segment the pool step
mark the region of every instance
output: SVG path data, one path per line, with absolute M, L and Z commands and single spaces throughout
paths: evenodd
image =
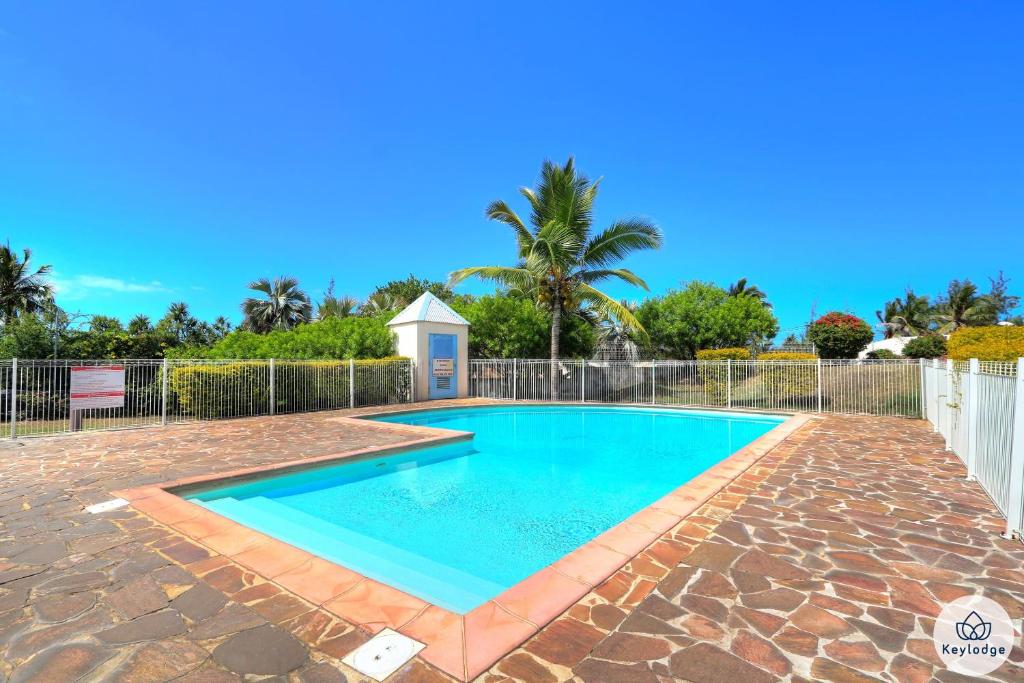
M 475 576 L 417 554 L 334 524 L 268 498 L 256 496 L 240 500 L 229 497 L 199 503 L 208 509 L 302 549 L 450 610 L 464 613 L 504 591 L 507 587 Z

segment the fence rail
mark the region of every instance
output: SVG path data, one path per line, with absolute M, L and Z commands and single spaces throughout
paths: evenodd
M 56 434 L 72 431 L 125 428 L 204 420 L 303 412 L 411 402 L 413 374 L 410 360 L 357 361 L 249 360 L 188 360 L 58 361 L 17 359 L 0 361 L 0 434 L 11 437 Z M 72 368 L 87 366 L 124 367 L 124 405 L 116 408 L 96 408 L 72 411 L 70 391 Z
M 1024 359 L 1019 359 L 1017 363 L 932 361 L 921 365 L 926 418 L 946 441 L 946 446 L 963 461 L 969 477 L 977 480 L 1007 519 L 1007 535 L 1021 535 L 1024 531 Z
M 794 411 L 820 411 L 916 417 L 922 417 L 921 372 L 919 362 L 906 360 L 808 361 L 639 361 L 631 362 L 520 360 L 471 360 L 469 383 L 471 396 L 523 400 L 676 405 Z

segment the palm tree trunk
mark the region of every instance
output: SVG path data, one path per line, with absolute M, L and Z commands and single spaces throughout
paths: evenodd
M 558 390 L 557 375 L 560 340 L 561 316 L 561 303 L 558 297 L 556 297 L 552 307 L 551 343 L 550 380 L 550 390 L 549 394 L 552 400 L 558 400 Z

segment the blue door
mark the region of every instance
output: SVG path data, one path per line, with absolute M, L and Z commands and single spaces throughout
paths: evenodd
M 457 394 L 457 335 L 443 334 L 430 334 L 428 351 L 430 380 L 429 389 L 429 399 L 455 398 Z

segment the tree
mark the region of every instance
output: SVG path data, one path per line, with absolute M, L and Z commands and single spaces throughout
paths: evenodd
M 996 278 L 989 278 L 991 286 L 987 298 L 994 311 L 997 322 L 1003 320 L 1008 320 L 1012 311 L 1019 305 L 1021 297 L 1009 294 L 1008 287 L 1010 280 L 1004 276 L 1003 272 L 1000 270 Z
M 143 314 L 140 314 L 133 317 L 129 322 L 127 330 L 130 334 L 137 335 L 144 334 L 152 331 L 153 328 L 149 317 Z
M 808 339 L 815 345 L 821 358 L 830 359 L 838 359 L 855 358 L 872 341 L 873 333 L 869 325 L 863 320 L 855 316 L 837 311 L 833 311 L 823 316 L 809 326 L 807 334 Z
M 642 331 L 642 326 L 630 310 L 593 286 L 606 279 L 616 279 L 647 289 L 646 283 L 629 269 L 612 267 L 633 251 L 659 248 L 662 242 L 661 230 L 648 221 L 636 218 L 620 220 L 595 235 L 592 230 L 593 205 L 598 193 L 599 181 L 592 182 L 576 170 L 572 157 L 562 166 L 546 160 L 542 166 L 540 182 L 536 189 L 521 188 L 520 192 L 531 206 L 530 229 L 503 200 L 494 201 L 486 209 L 486 217 L 509 226 L 517 238 L 516 266 L 480 266 L 465 268 L 452 273 L 450 283 L 455 283 L 474 277 L 492 281 L 510 290 L 514 290 L 544 306 L 550 313 L 551 396 L 557 399 L 557 378 L 554 362 L 559 358 L 563 316 L 586 310 L 618 319 Z
M 53 344 L 50 333 L 43 321 L 36 314 L 25 314 L 11 318 L 3 329 L 3 334 L 0 338 L 0 358 L 16 358 L 43 359 L 49 357 Z
M 310 321 L 312 314 L 312 308 L 309 297 L 300 289 L 298 281 L 294 278 L 282 276 L 271 281 L 264 277 L 249 283 L 249 289 L 263 294 L 266 298 L 248 298 L 243 301 L 241 308 L 244 316 L 243 329 L 258 333 L 266 333 L 274 329 L 285 330 Z
M 97 315 L 93 315 L 90 321 L 90 331 L 96 334 L 103 334 L 123 331 L 124 329 L 120 321 L 116 318 L 111 316 Z
M 754 285 L 747 285 L 747 278 L 740 278 L 736 283 L 729 285 L 727 291 L 729 296 L 737 297 L 742 296 L 748 296 L 757 299 L 761 301 L 770 308 L 771 304 L 767 302 L 767 294 Z
M 53 296 L 53 290 L 48 281 L 48 276 L 51 271 L 51 265 L 42 265 L 33 272 L 31 262 L 31 252 L 28 248 L 23 249 L 21 258 L 10 248 L 9 244 L 0 245 L 0 323 L 5 324 L 21 313 L 38 313 Z
M 469 335 L 469 353 L 471 357 L 484 358 L 542 358 L 547 350 L 550 321 L 549 315 L 531 301 L 499 294 L 480 297 L 471 303 L 454 305 L 455 310 L 470 322 Z
M 212 324 L 212 329 L 217 340 L 221 339 L 231 332 L 233 327 L 232 323 L 223 316 L 218 316 Z
M 418 279 L 412 273 L 404 280 L 394 280 L 379 286 L 372 291 L 360 311 L 365 315 L 376 315 L 384 312 L 400 310 L 423 294 L 427 290 L 446 303 L 451 303 L 455 297 L 453 290 L 445 283 L 426 279 Z
M 965 326 L 988 325 L 996 323 L 996 308 L 990 299 L 978 293 L 977 286 L 969 280 L 952 280 L 948 286 L 946 295 L 938 299 L 932 317 L 937 326 L 936 332 L 947 335 Z
M 743 296 L 730 296 L 728 292 L 712 283 L 693 281 L 680 290 L 671 290 L 663 296 L 645 300 L 638 309 L 636 317 L 641 321 L 649 336 L 652 350 L 659 358 L 692 359 L 698 350 L 737 347 L 761 347 L 778 333 L 778 323 L 772 311 L 758 298 Z
M 876 310 L 876 316 L 882 325 L 885 338 L 918 336 L 926 332 L 929 325 L 929 315 L 930 309 L 928 296 L 916 296 L 911 289 L 907 289 L 904 298 L 897 297 L 885 304 L 884 312 Z
M 456 311 L 470 322 L 469 335 L 469 352 L 471 357 L 488 358 L 542 358 L 547 354 L 550 330 L 550 313 L 534 302 L 524 298 L 505 294 L 495 294 L 474 298 L 456 298 L 451 305 Z M 589 358 L 594 346 L 594 334 L 591 327 L 578 318 L 570 317 L 565 322 L 562 347 L 564 356 L 575 358 Z
M 334 293 L 335 282 L 332 278 L 322 300 L 317 307 L 317 319 L 322 320 L 329 318 L 343 318 L 354 314 L 360 303 L 353 297 L 345 295 L 337 297 Z

